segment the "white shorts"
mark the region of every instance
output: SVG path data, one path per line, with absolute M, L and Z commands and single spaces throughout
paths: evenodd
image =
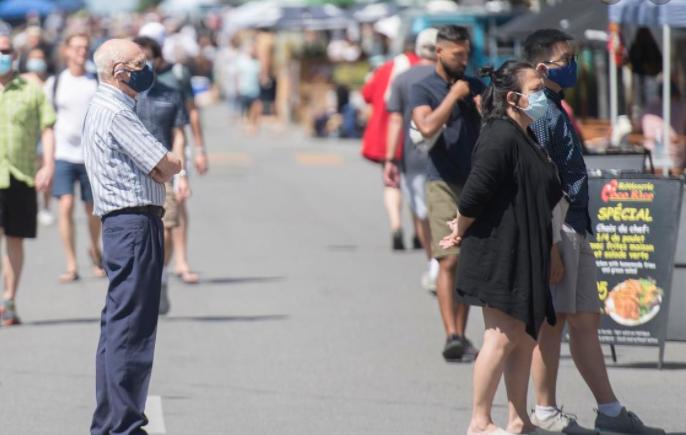
M 415 216 L 421 220 L 426 220 L 428 216 L 426 201 L 426 184 L 427 178 L 425 173 L 421 172 L 401 172 L 401 189 L 406 199 L 410 202 L 412 210 Z

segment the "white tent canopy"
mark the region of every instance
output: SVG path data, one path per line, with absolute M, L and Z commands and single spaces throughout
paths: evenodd
M 664 77 L 663 94 L 663 141 L 668 141 L 671 136 L 671 106 L 670 83 L 672 50 L 671 49 L 671 27 L 686 28 L 686 0 L 672 0 L 667 3 L 663 0 L 623 0 L 617 4 L 609 6 L 609 22 L 619 24 L 632 24 L 644 27 L 663 27 L 663 73 Z M 617 66 L 613 54 L 611 59 L 611 115 L 613 128 L 616 124 L 618 116 Z

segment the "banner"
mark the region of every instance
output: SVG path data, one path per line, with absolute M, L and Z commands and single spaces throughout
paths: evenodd
M 594 234 L 591 244 L 596 259 L 598 278 L 597 286 L 603 312 L 599 335 L 602 344 L 661 346 L 665 341 L 668 311 L 679 223 L 683 185 L 683 179 L 633 176 L 589 178 L 589 208 Z

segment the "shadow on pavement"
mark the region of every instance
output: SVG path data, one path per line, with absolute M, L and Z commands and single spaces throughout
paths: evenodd
M 200 316 L 178 317 L 161 317 L 160 320 L 164 322 L 238 322 L 268 321 L 286 320 L 290 316 L 282 315 L 264 315 L 262 316 Z
M 606 366 L 610 369 L 612 368 L 623 369 L 650 369 L 657 370 L 657 361 L 653 362 L 628 363 L 624 364 L 609 364 Z M 664 370 L 686 370 L 686 363 L 680 363 L 666 362 L 662 365 Z M 686 434 L 670 434 L 673 435 L 686 435 Z
M 171 317 L 160 317 L 160 321 L 165 322 L 204 322 L 208 323 L 217 322 L 242 322 L 269 321 L 286 320 L 289 316 L 284 315 L 265 315 L 261 316 L 193 316 Z M 83 324 L 99 323 L 101 318 L 81 318 L 79 319 L 60 319 L 26 322 L 22 323 L 22 327 L 66 325 Z
M 217 278 L 200 279 L 199 284 L 231 284 L 252 283 L 256 283 L 273 282 L 282 281 L 286 279 L 285 277 L 244 277 L 240 278 L 230 277 L 221 277 Z

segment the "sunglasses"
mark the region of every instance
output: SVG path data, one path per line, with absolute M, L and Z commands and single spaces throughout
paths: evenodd
M 13 50 L 11 49 L 3 49 L 5 50 L 0 50 L 0 54 L 7 55 L 9 55 L 13 53 Z

